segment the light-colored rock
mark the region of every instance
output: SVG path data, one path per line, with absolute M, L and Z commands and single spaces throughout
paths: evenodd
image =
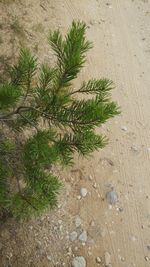
M 97 186 L 96 182 L 94 183 L 93 184 L 93 188 L 95 188 L 96 190 Z
M 82 197 L 86 197 L 86 196 L 88 192 L 86 188 L 81 188 L 80 193 Z
M 78 235 L 76 231 L 72 231 L 74 232 L 70 233 L 69 237 L 70 241 L 75 241 L 76 240 Z
M 79 227 L 80 226 L 82 222 L 80 217 L 78 216 L 76 216 L 75 221 L 76 228 L 77 227 Z
M 75 257 L 72 262 L 72 267 L 86 267 L 86 261 L 84 257 L 82 256 L 77 256 L 79 257 Z
M 109 267 L 111 263 L 111 254 L 110 256 L 109 252 L 105 252 L 105 257 L 104 255 L 105 263 L 106 267 Z
M 49 261 L 53 260 L 52 259 L 51 256 L 47 255 L 48 262 Z
M 128 129 L 126 125 L 122 125 L 121 128 L 121 130 L 125 131 L 129 130 Z
M 149 257 L 147 256 L 145 256 L 145 260 L 148 261 L 149 261 Z
M 87 232 L 85 230 L 80 234 L 78 239 L 82 242 L 86 242 L 87 240 Z
M 102 262 L 101 258 L 99 257 L 96 258 L 96 263 L 99 264 Z
M 110 191 L 106 193 L 106 198 L 109 204 L 114 205 L 118 202 L 118 194 L 113 190 L 114 191 Z

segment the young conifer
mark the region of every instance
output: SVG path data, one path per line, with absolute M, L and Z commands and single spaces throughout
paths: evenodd
M 107 137 L 95 133 L 95 128 L 100 126 L 112 117 L 120 113 L 117 104 L 110 99 L 110 91 L 114 86 L 112 81 L 108 79 L 92 79 L 86 82 L 85 81 L 77 88 L 73 90 L 72 82 L 78 75 L 86 60 L 86 53 L 92 46 L 85 36 L 86 26 L 83 22 L 77 22 L 73 21 L 72 25 L 68 32 L 64 38 L 59 30 L 50 33 L 49 38 L 49 43 L 54 52 L 57 59 L 57 64 L 53 67 L 45 63 L 39 66 L 38 62 L 36 57 L 32 55 L 28 49 L 21 49 L 17 64 L 11 67 L 9 73 L 9 79 L 0 85 L 0 123 L 1 125 L 0 136 L 0 209 L 1 215 L 9 214 L 15 217 L 20 217 L 24 218 L 29 217 L 33 214 L 37 214 L 49 207 L 55 207 L 57 203 L 57 195 L 61 186 L 61 181 L 47 168 L 57 162 L 64 165 L 72 164 L 73 160 L 73 155 L 75 151 L 84 156 L 88 155 L 94 151 L 104 147 L 107 143 Z M 30 129 L 28 137 L 24 135 L 26 129 Z M 13 133 L 13 137 L 8 134 L 8 129 Z M 83 98 L 87 94 L 92 97 Z

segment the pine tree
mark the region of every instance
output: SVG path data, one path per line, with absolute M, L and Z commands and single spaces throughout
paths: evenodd
M 84 81 L 78 88 L 73 89 L 72 82 L 78 75 L 86 60 L 86 53 L 93 45 L 85 38 L 86 25 L 82 22 L 77 22 L 73 21 L 72 25 L 64 39 L 59 30 L 50 33 L 48 40 L 50 45 L 54 52 L 57 60 L 56 65 L 52 67 L 44 63 L 39 66 L 37 58 L 31 54 L 28 49 L 21 49 L 17 64 L 9 68 L 9 78 L 0 85 L 0 123 L 1 121 L 0 140 L 0 212 L 2 216 L 9 215 L 19 218 L 26 218 L 39 213 L 49 207 L 55 207 L 57 203 L 57 195 L 62 184 L 60 180 L 54 175 L 49 167 L 57 163 L 64 165 L 68 165 L 73 163 L 73 155 L 75 151 L 84 156 L 88 155 L 94 151 L 104 147 L 107 143 L 107 137 L 95 134 L 95 128 L 99 127 L 109 119 L 120 113 L 116 103 L 110 100 L 110 92 L 114 86 L 112 81 L 108 79 L 92 79 L 87 82 Z M 28 137 L 24 134 L 27 129 L 30 129 Z M 92 97 L 83 98 L 84 94 Z

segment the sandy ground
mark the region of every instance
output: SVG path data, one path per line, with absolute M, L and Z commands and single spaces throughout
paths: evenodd
M 110 267 L 150 267 L 150 178 L 149 174 L 150 168 L 150 94 L 149 90 L 150 82 L 150 31 L 150 0 L 132 0 L 56 0 L 27 0 L 21 1 L 1 0 L 2 19 L 0 24 L 1 32 L 1 64 L 5 60 L 12 62 L 16 53 L 21 45 L 27 45 L 38 54 L 40 60 L 52 61 L 52 55 L 47 44 L 46 37 L 49 30 L 59 27 L 64 33 L 73 19 L 82 19 L 88 24 L 87 36 L 94 44 L 94 48 L 89 52 L 87 64 L 80 76 L 79 81 L 83 79 L 87 80 L 92 77 L 109 77 L 115 82 L 116 86 L 113 97 L 120 104 L 122 111 L 122 115 L 110 121 L 101 130 L 110 137 L 110 144 L 102 151 L 96 152 L 90 160 L 77 160 L 73 169 L 59 170 L 59 174 L 65 185 L 61 195 L 58 209 L 28 223 L 20 223 L 10 220 L 1 226 L 1 239 L 0 248 L 2 256 L 0 266 L 5 267 L 36 267 L 71 266 L 73 257 L 81 255 L 85 257 L 87 263 L 87 267 L 106 266 L 104 255 L 108 252 L 110 256 Z M 110 206 L 104 195 L 113 188 L 117 192 L 119 200 L 116 206 Z M 80 234 L 83 230 L 87 231 L 87 241 L 82 243 L 78 239 L 74 241 L 67 240 L 69 235 L 73 230 Z M 85 198 L 79 199 L 80 187 L 85 187 L 89 192 Z M 77 215 L 81 218 L 82 224 L 77 228 L 74 223 Z M 15 20 L 20 26 L 19 30 L 12 26 Z M 100 264 L 96 263 L 96 257 L 100 257 L 102 261 Z

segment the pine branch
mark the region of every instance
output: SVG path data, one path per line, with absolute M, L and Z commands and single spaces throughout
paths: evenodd
M 78 72 L 79 73 L 85 62 L 85 54 L 92 46 L 90 42 L 85 40 L 85 35 L 86 25 L 82 22 L 77 22 L 73 21 L 72 25 L 64 40 L 63 40 L 62 36 L 59 31 L 55 31 L 55 32 L 50 34 L 49 38 L 49 42 L 57 57 L 57 63 L 60 75 L 58 86 L 58 90 L 62 87 L 70 85 L 70 81 L 77 77 Z
M 99 79 L 101 80 L 92 79 L 87 82 L 83 82 L 81 86 L 78 90 L 70 92 L 68 95 L 69 96 L 70 96 L 77 93 L 95 94 L 99 95 L 99 98 L 101 95 L 102 100 L 109 96 L 109 91 L 113 89 L 114 87 L 114 85 L 112 81 L 108 79 Z
M 4 110 L 9 108 L 15 105 L 16 103 L 19 99 L 22 93 L 21 87 L 17 86 L 12 85 L 14 84 L 8 83 L 6 83 L 0 86 L 0 110 Z

